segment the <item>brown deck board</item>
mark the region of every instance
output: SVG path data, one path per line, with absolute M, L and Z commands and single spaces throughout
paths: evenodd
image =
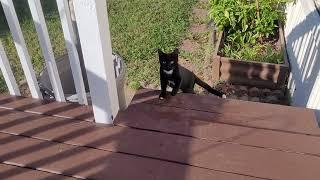
M 161 101 L 158 99 L 159 91 L 149 90 L 145 89 L 138 91 L 133 100 L 132 104 L 146 103 L 151 104 L 156 104 L 164 106 L 175 107 L 194 110 L 210 112 L 231 116 L 236 119 L 239 118 L 246 121 L 253 120 L 260 120 L 274 122 L 282 121 L 285 124 L 292 124 L 292 129 L 302 129 L 306 130 L 311 129 L 318 128 L 316 120 L 315 112 L 312 110 L 303 108 L 286 106 L 262 103 L 250 102 L 246 101 L 232 100 L 221 99 L 213 96 L 202 96 L 190 94 L 179 94 L 173 98 L 169 98 Z M 297 128 L 293 128 L 294 125 Z
M 173 127 L 183 127 L 189 124 L 194 122 L 194 120 L 199 120 L 196 121 L 199 125 L 211 123 L 220 123 L 254 128 L 274 130 L 277 131 L 297 133 L 314 135 L 319 136 L 320 132 L 319 128 L 314 127 L 310 127 L 302 120 L 296 121 L 288 119 L 278 119 L 277 121 L 272 119 L 258 119 L 250 117 L 246 117 L 234 115 L 227 114 L 220 114 L 200 111 L 192 110 L 187 110 L 179 108 L 155 105 L 151 104 L 139 103 L 130 105 L 126 111 L 119 113 L 116 119 L 116 123 L 124 125 L 134 127 L 153 128 L 160 128 L 159 124 L 163 124 L 165 126 L 170 126 L 166 129 L 171 129 L 172 124 L 174 124 L 170 122 L 178 123 Z
M 72 118 L 90 121 L 94 120 L 93 114 L 91 106 L 82 106 L 78 104 L 70 103 L 64 103 L 53 101 L 46 101 L 23 97 L 16 97 L 8 95 L 0 95 L 0 108 L 3 108 L 16 110 L 28 112 L 55 116 L 67 118 Z
M 127 148 L 120 150 L 125 152 L 132 153 L 130 148 L 137 147 L 137 152 L 143 153 L 147 150 L 140 149 L 149 139 L 153 139 L 148 144 L 152 147 L 160 147 L 167 143 L 161 141 L 168 141 L 165 139 L 170 139 L 180 141 L 184 140 L 185 144 L 198 141 L 202 142 L 205 140 L 221 143 L 222 142 L 256 147 L 267 148 L 278 150 L 309 154 L 320 156 L 320 137 L 288 133 L 284 133 L 261 129 L 256 129 L 216 123 L 205 123 L 194 120 L 189 124 L 184 123 L 168 122 L 160 124 L 152 123 L 157 121 L 151 121 L 139 127 L 150 131 L 140 131 L 142 130 L 118 126 L 111 127 L 98 127 L 93 123 L 65 119 L 61 118 L 44 116 L 9 110 L 0 110 L 0 114 L 7 114 L 0 116 L 0 132 L 17 134 L 49 140 L 74 144 L 84 146 L 88 146 L 96 148 L 101 148 L 107 150 L 116 150 L 109 143 L 109 139 L 116 138 Z M 151 152 L 146 152 L 144 155 L 152 156 Z M 164 132 L 162 133 L 154 132 L 153 130 Z M 169 146 L 175 147 L 175 143 Z M 196 137 L 191 139 L 189 136 Z M 198 126 L 199 122 L 203 124 Z M 179 150 L 177 149 L 171 151 Z
M 320 166 L 320 158 L 311 156 L 260 148 L 250 147 L 211 140 L 204 140 L 162 133 L 144 131 L 122 127 L 97 127 L 89 122 L 77 122 L 60 119 L 56 117 L 43 117 L 30 122 L 30 119 L 19 120 L 21 124 L 9 127 L 5 129 L 0 128 L 1 132 L 5 132 L 44 139 L 68 143 L 80 146 L 87 146 L 109 151 L 119 152 L 153 158 L 177 162 L 222 171 L 244 174 L 257 177 L 281 179 L 295 179 L 289 175 L 284 175 L 279 172 L 286 172 L 293 170 L 300 174 L 296 178 L 306 177 L 310 173 L 315 173 L 316 169 L 309 170 L 302 168 L 311 162 Z M 263 141 L 255 138 L 262 138 L 266 141 L 268 145 L 280 147 L 282 149 L 293 148 L 294 151 L 303 150 L 314 153 L 319 154 L 320 150 L 320 144 L 319 137 L 312 137 L 293 134 L 268 131 L 257 133 L 251 131 L 240 138 L 240 141 L 256 144 Z M 20 118 L 25 116 L 23 112 L 15 112 L 8 116 L 3 116 L 0 120 L 0 126 L 13 122 L 17 122 L 16 118 Z M 280 166 L 273 167 L 273 163 Z M 268 138 L 274 139 L 273 141 L 266 139 Z M 270 176 L 268 172 L 274 172 Z M 56 126 L 62 123 L 63 126 Z M 269 158 L 274 156 L 274 160 Z M 291 165 L 295 163 L 299 165 Z M 268 169 L 267 173 L 264 169 Z
M 4 164 L 0 164 L 0 177 L 1 179 L 12 180 L 23 180 L 21 179 L 30 180 L 36 179 L 51 180 L 55 180 L 59 179 L 64 180 L 68 180 L 77 179 L 75 178 L 69 177 L 61 175 L 36 170 L 20 167 L 15 166 L 11 165 Z
M 30 168 L 31 173 L 37 173 L 36 169 L 48 172 L 53 175 L 42 179 L 51 178 L 60 173 L 64 175 L 81 178 L 100 179 L 179 179 L 183 180 L 204 179 L 287 179 L 293 180 L 308 179 L 318 179 L 320 172 L 317 168 L 320 164 L 320 134 L 315 122 L 314 111 L 306 109 L 226 100 L 210 97 L 182 94 L 165 101 L 158 101 L 158 91 L 143 90 L 138 92 L 127 111 L 119 113 L 114 127 L 98 125 L 88 121 L 93 121 L 92 108 L 89 106 L 81 106 L 73 104 L 34 100 L 27 98 L 0 95 L 0 163 L 13 164 Z M 13 165 L 12 170 L 4 170 L 8 174 L 25 168 L 18 167 L 16 171 Z
M 185 180 L 194 179 L 252 179 L 256 179 L 250 177 L 198 168 L 175 163 L 140 157 L 124 154 L 98 150 L 84 147 L 80 147 L 46 141 L 4 134 L 0 133 L 0 162 L 8 162 L 26 166 L 28 167 L 47 170 L 52 172 L 75 176 L 83 178 L 104 179 L 119 179 L 123 180 L 130 179 L 181 179 Z

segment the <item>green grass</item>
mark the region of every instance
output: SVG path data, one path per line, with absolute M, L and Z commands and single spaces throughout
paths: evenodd
M 165 51 L 170 51 L 179 46 L 186 33 L 189 23 L 189 18 L 191 14 L 191 7 L 195 4 L 196 0 L 135 0 L 108 0 L 109 17 L 113 49 L 125 58 L 128 70 L 129 85 L 137 87 L 140 82 L 144 82 L 148 84 L 159 84 L 157 48 L 159 48 Z M 14 0 L 15 6 L 32 61 L 36 73 L 39 74 L 44 64 L 43 57 L 39 45 L 37 36 L 28 6 L 27 1 Z M 56 5 L 54 0 L 41 0 L 42 3 L 51 40 L 54 50 L 56 58 L 65 53 L 65 49 L 62 31 L 57 9 Z M 3 43 L 16 78 L 19 81 L 24 79 L 24 77 L 11 35 L 1 8 L 0 10 L 0 38 Z M 0 78 L 0 91 L 5 91 L 6 87 L 1 75 Z
M 157 50 L 158 48 L 168 52 L 179 46 L 186 33 L 186 31 L 189 25 L 189 18 L 191 14 L 191 7 L 195 4 L 196 0 L 160 0 L 162 1 L 154 0 L 111 0 L 108 5 L 110 25 L 112 38 L 112 43 L 114 51 L 118 51 L 126 60 L 129 80 L 132 87 L 136 87 L 139 82 L 143 82 L 147 84 L 159 84 L 158 61 Z
M 36 74 L 39 75 L 40 72 L 44 65 L 43 55 L 42 54 L 40 48 L 36 31 L 32 20 L 31 13 L 29 10 L 27 1 L 13 0 L 15 7 L 20 23 L 27 46 Z M 54 52 L 56 57 L 57 57 L 65 53 L 65 49 L 63 36 L 57 8 L 55 1 L 51 0 L 42 0 L 43 10 L 44 11 L 49 33 Z M 2 8 L 0 8 L 0 38 L 3 44 L 15 76 L 17 81 L 20 81 L 24 79 L 24 75 L 22 69 L 11 34 L 6 21 Z M 3 92 L 7 90 L 7 88 L 3 79 L 1 75 L 0 80 L 0 92 Z
M 214 48 L 214 44 L 212 43 L 212 39 L 210 39 L 210 35 L 214 32 L 212 28 L 208 28 L 208 29 L 202 32 L 193 32 L 189 31 L 186 36 L 186 39 L 190 40 L 193 43 L 198 45 L 198 48 L 197 48 L 192 52 L 181 51 L 180 56 L 181 57 L 188 60 L 194 67 L 194 73 L 203 80 L 207 81 L 209 84 L 213 84 L 215 82 L 209 82 L 213 79 L 209 75 L 213 72 L 210 68 L 212 63 L 212 58 L 211 58 Z M 209 17 L 203 18 L 201 19 L 195 16 L 191 16 L 189 21 L 193 24 L 203 24 L 207 25 L 209 22 Z M 209 4 L 208 2 L 204 2 L 198 1 L 194 6 L 195 8 L 204 9 L 209 9 Z M 200 88 L 196 85 L 195 90 L 197 92 L 202 92 L 204 88 Z

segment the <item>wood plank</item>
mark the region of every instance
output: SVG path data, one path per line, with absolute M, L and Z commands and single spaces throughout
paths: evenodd
M 203 111 L 233 116 L 233 118 L 238 118 L 242 119 L 246 121 L 247 119 L 269 121 L 272 123 L 280 121 L 286 124 L 290 124 L 293 129 L 301 129 L 306 130 L 311 129 L 318 128 L 314 110 L 307 109 L 303 108 L 286 106 L 262 103 L 234 100 L 227 100 L 218 98 L 211 96 L 202 96 L 191 94 L 178 94 L 177 96 L 169 98 L 165 100 L 161 101 L 158 98 L 158 91 L 144 89 L 139 91 L 138 91 L 133 100 L 132 104 L 144 103 L 151 104 L 155 104 L 163 106 L 175 107 L 194 110 Z
M 73 103 L 64 103 L 53 101 L 47 101 L 21 97 L 16 97 L 8 95 L 0 95 L 0 108 L 11 109 L 15 110 L 28 112 L 53 116 L 68 118 L 79 119 L 83 120 L 92 121 L 94 120 L 94 118 L 91 106 L 85 106 Z
M 2 109 L 0 112 L 0 132 L 4 132 L 17 134 L 49 140 L 74 144 L 84 146 L 90 146 L 96 148 L 110 148 L 104 150 L 114 150 L 107 146 L 96 144 L 94 140 L 104 139 L 108 139 L 119 132 L 127 132 L 116 137 L 123 140 L 125 144 L 135 143 L 137 147 L 143 147 L 145 140 L 140 138 L 147 134 L 158 140 L 154 142 L 150 142 L 151 147 L 156 146 L 160 142 L 159 137 L 164 137 L 163 133 L 169 133 L 165 139 L 179 138 L 183 135 L 189 141 L 196 141 L 197 139 L 228 143 L 233 143 L 241 145 L 293 152 L 320 156 L 320 137 L 309 136 L 305 135 L 278 132 L 261 129 L 257 129 L 216 123 L 205 123 L 194 120 L 190 123 L 186 123 L 176 120 L 163 120 L 159 123 L 153 119 L 148 118 L 148 122 L 143 123 L 146 126 L 138 126 L 138 128 L 151 130 L 151 136 L 149 131 L 141 131 L 138 129 L 126 128 L 128 127 L 115 126 L 111 128 L 105 127 L 99 127 L 89 122 L 85 122 L 54 117 L 50 117 Z M 156 136 L 154 131 L 159 131 L 163 132 Z M 139 149 L 137 152 L 144 152 Z M 190 140 L 189 137 L 195 137 Z M 129 151 L 125 149 L 124 151 Z
M 152 129 L 160 126 L 155 124 L 162 124 L 165 126 L 169 126 L 173 124 L 172 122 L 179 123 L 179 126 L 184 127 L 183 124 L 188 124 L 193 123 L 193 120 L 198 120 L 197 123 L 201 124 L 216 123 L 220 123 L 261 129 L 265 129 L 277 131 L 303 134 L 319 136 L 320 132 L 319 128 L 311 127 L 301 119 L 302 120 L 295 121 L 290 119 L 282 118 L 279 119 L 275 117 L 275 118 L 259 119 L 255 117 L 236 115 L 227 113 L 227 112 L 223 114 L 199 111 L 195 110 L 188 110 L 174 107 L 162 106 L 150 104 L 140 103 L 136 103 L 129 106 L 125 112 L 120 112 L 115 122 L 116 123 L 132 127 Z M 172 127 L 168 127 L 168 129 L 172 129 Z M 179 128 L 177 124 L 175 127 Z M 201 122 L 198 121 L 205 121 Z
M 50 180 L 59 179 L 68 180 L 77 179 L 75 178 L 69 177 L 61 175 L 51 173 L 42 171 L 34 170 L 26 168 L 10 165 L 4 164 L 0 164 L 0 175 L 1 179 L 11 180 L 32 179 L 43 179 Z
M 23 165 L 27 167 L 43 169 L 48 171 L 85 178 L 100 179 L 119 179 L 123 180 L 130 179 L 175 179 L 179 180 L 204 179 L 223 179 L 227 180 L 232 179 L 258 179 L 250 177 L 215 171 L 168 162 L 152 159 L 105 151 L 56 143 L 52 142 L 39 140 L 4 134 L 0 134 L 0 161 Z
M 211 120 L 210 117 L 207 119 L 208 114 L 197 111 L 180 111 L 181 109 L 170 108 L 166 107 L 156 107 L 151 105 L 142 104 L 138 105 L 131 105 L 125 112 L 121 112 L 116 119 L 115 124 L 127 127 L 156 131 L 167 133 L 176 134 L 202 139 L 206 139 L 231 142 L 239 144 L 257 147 L 261 147 L 275 149 L 280 149 L 284 151 L 291 151 L 319 155 L 320 149 L 319 139 L 320 133 L 319 129 L 315 129 L 311 133 L 311 131 L 295 133 L 284 131 L 273 130 L 262 128 L 255 128 L 253 124 L 247 123 L 253 127 L 245 126 L 239 126 L 230 124 L 216 123 L 214 117 Z
M 224 142 L 220 142 L 214 139 L 208 139 L 206 140 L 149 131 L 144 131 L 121 127 L 98 127 L 91 123 L 83 121 L 70 121 L 55 117 L 35 117 L 41 115 L 32 115 L 33 117 L 29 117 L 20 112 L 13 113 L 7 112 L 2 112 L 0 128 L 0 132 L 5 132 L 49 140 L 58 141 L 75 145 L 91 147 L 109 151 L 125 153 L 171 161 L 227 172 L 231 172 L 253 176 L 274 179 L 296 179 L 292 176 L 302 179 L 309 179 L 308 174 L 313 174 L 316 169 L 308 169 L 302 168 L 310 163 L 316 166 L 320 161 L 318 157 L 320 150 L 320 138 L 286 133 L 263 131 L 258 131 L 247 129 L 240 129 L 229 127 L 225 127 L 219 131 L 220 127 L 208 128 L 206 132 L 214 132 L 218 135 L 226 129 L 225 135 L 230 134 L 239 135 L 234 137 L 229 137 L 230 141 L 244 143 L 260 144 L 263 145 L 266 141 L 266 145 L 271 147 L 267 149 L 246 146 Z M 293 151 L 305 151 L 316 156 L 304 155 L 301 153 L 292 153 L 284 152 L 287 149 Z M 296 172 L 299 174 L 281 174 L 281 172 L 290 172 Z M 271 149 L 280 148 L 284 151 L 271 150 Z M 235 129 L 239 134 L 233 133 Z M 188 131 L 194 132 L 192 128 Z M 273 167 L 274 163 L 278 165 Z

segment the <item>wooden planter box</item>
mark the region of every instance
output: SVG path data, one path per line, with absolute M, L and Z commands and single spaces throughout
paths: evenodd
M 279 26 L 279 43 L 281 43 L 281 51 L 283 51 L 284 64 L 277 64 L 254 61 L 240 60 L 221 56 L 219 53 L 224 44 L 224 32 L 219 32 L 213 56 L 213 68 L 214 76 L 215 80 L 220 80 L 229 82 L 233 84 L 237 84 L 242 85 L 259 87 L 261 88 L 278 89 L 286 86 L 287 79 L 290 71 L 288 59 L 285 47 L 285 43 L 283 29 L 282 25 Z

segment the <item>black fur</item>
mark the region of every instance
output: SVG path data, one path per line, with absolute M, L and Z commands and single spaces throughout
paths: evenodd
M 160 74 L 161 88 L 161 92 L 159 98 L 162 99 L 166 97 L 166 92 L 167 86 L 173 87 L 172 88 L 171 96 L 175 96 L 178 92 L 180 88 L 184 93 L 194 93 L 194 85 L 196 84 L 202 87 L 208 91 L 209 92 L 220 97 L 224 94 L 214 89 L 200 79 L 193 73 L 187 69 L 183 67 L 178 64 L 178 55 L 179 53 L 177 49 L 172 53 L 168 54 L 164 53 L 160 50 L 158 50 L 160 66 Z

